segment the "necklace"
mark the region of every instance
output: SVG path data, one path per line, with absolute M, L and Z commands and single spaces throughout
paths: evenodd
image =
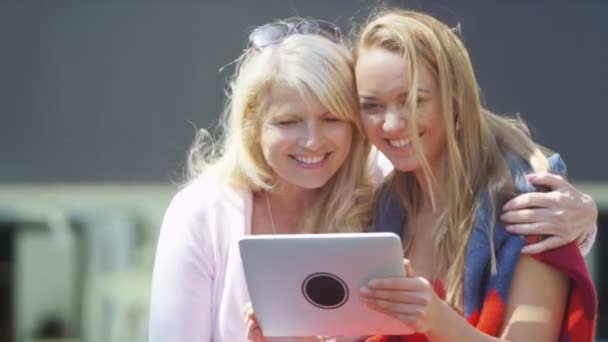
M 274 220 L 271 206 L 268 193 L 269 192 L 265 191 L 265 196 L 267 207 L 267 211 L 270 218 L 272 231 L 273 234 L 277 234 Z

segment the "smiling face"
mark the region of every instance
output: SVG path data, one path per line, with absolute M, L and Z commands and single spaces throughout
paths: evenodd
M 416 119 L 416 128 L 411 130 L 411 115 L 407 99 L 410 91 L 408 65 L 400 54 L 381 48 L 368 48 L 359 51 L 355 71 L 360 105 L 365 131 L 372 144 L 376 146 L 392 163 L 395 169 L 404 172 L 418 172 L 422 165 L 412 145 L 412 132 L 418 136 L 422 152 L 434 174 L 443 159 L 446 148 L 446 133 L 444 120 L 441 111 L 441 96 L 436 78 L 429 68 L 422 63 L 418 65 L 418 82 L 415 86 L 417 90 Z
M 291 87 L 281 83 L 276 83 L 271 90 L 271 102 L 268 113 L 263 121 L 260 133 L 260 140 L 263 156 L 277 178 L 278 183 L 283 186 L 293 186 L 306 189 L 316 189 L 325 185 L 338 170 L 349 154 L 353 131 L 353 124 L 340 118 L 323 107 L 318 100 L 311 98 L 304 98 Z

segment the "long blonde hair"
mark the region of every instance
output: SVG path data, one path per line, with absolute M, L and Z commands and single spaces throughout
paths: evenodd
M 379 48 L 399 53 L 407 64 L 410 90 L 408 97 L 413 146 L 426 178 L 432 182 L 440 175 L 433 175 L 428 162 L 423 154 L 416 130 L 416 86 L 418 75 L 418 66 L 421 62 L 432 71 L 438 82 L 442 104 L 442 115 L 446 129 L 447 204 L 447 208 L 441 212 L 437 223 L 433 228 L 433 254 L 438 257 L 433 264 L 438 266 L 436 276 L 442 277 L 445 282 L 448 303 L 461 311 L 463 307 L 464 262 L 467 244 L 472 228 L 473 220 L 478 209 L 483 191 L 490 191 L 493 212 L 498 201 L 515 193 L 514 181 L 505 158 L 507 153 L 512 153 L 531 163 L 534 170 L 547 170 L 548 164 L 544 149 L 531 140 L 527 126 L 520 120 L 497 115 L 482 107 L 478 86 L 467 50 L 457 35 L 448 26 L 431 16 L 413 11 L 393 9 L 382 11 L 373 15 L 357 36 L 355 55 L 363 49 Z M 390 180 L 410 218 L 416 214 L 422 197 L 422 188 L 411 173 L 395 172 Z M 488 240 L 494 252 L 493 240 L 491 236 Z
M 227 100 L 221 122 L 221 133 L 219 141 L 214 141 L 204 129 L 200 131 L 190 152 L 188 162 L 190 180 L 205 172 L 215 172 L 233 187 L 248 191 L 271 190 L 275 183 L 275 174 L 264 158 L 260 143 L 261 124 L 265 117 L 273 114 L 270 92 L 273 85 L 278 83 L 289 85 L 305 99 L 315 99 L 336 116 L 351 123 L 354 129 L 349 153 L 345 161 L 328 183 L 323 186 L 317 197 L 305 224 L 305 232 L 365 231 L 370 225 L 370 213 L 373 203 L 372 188 L 368 174 L 366 162 L 370 149 L 370 145 L 363 132 L 360 120 L 354 80 L 352 56 L 346 47 L 318 35 L 290 35 L 279 43 L 259 50 L 249 48 L 239 57 L 235 74 L 231 80 Z

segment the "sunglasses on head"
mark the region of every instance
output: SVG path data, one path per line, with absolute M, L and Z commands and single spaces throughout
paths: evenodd
M 249 38 L 249 42 L 250 46 L 256 49 L 261 49 L 268 46 L 279 43 L 288 36 L 294 34 L 317 35 L 324 37 L 338 44 L 341 39 L 341 35 L 339 27 L 331 23 L 320 20 L 304 20 L 292 23 L 288 22 L 272 23 L 257 28 L 250 33 Z

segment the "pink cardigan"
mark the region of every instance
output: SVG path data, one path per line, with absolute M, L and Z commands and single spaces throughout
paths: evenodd
M 229 341 L 238 342 L 247 340 L 244 322 L 244 308 L 249 299 L 237 243 L 239 238 L 251 232 L 252 196 L 251 192 L 240 192 L 223 185 L 214 177 L 207 175 L 195 180 L 175 196 L 167 209 L 162 225 L 157 248 L 152 284 L 149 332 L 149 342 L 184 341 L 192 342 L 213 341 L 218 342 Z

